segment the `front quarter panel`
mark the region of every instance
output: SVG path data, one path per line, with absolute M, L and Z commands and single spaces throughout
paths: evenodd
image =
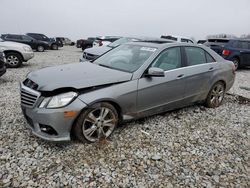
M 105 88 L 99 89 L 86 93 L 81 94 L 78 98 L 88 105 L 90 106 L 96 103 L 101 102 L 107 101 L 108 102 L 115 103 L 120 107 L 122 116 L 123 115 L 134 116 L 136 112 L 136 107 L 137 87 L 137 80 L 132 80 L 130 81 L 112 85 Z

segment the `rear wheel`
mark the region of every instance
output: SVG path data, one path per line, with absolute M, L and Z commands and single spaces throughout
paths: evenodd
M 51 48 L 53 49 L 51 50 L 58 50 L 58 45 L 56 44 L 52 44 Z
M 6 66 L 10 68 L 17 68 L 21 66 L 23 60 L 20 54 L 13 52 L 9 52 L 11 53 L 7 53 L 6 56 Z
M 225 87 L 223 83 L 222 82 L 218 82 L 214 84 L 209 93 L 206 100 L 206 103 L 205 103 L 207 107 L 211 108 L 215 108 L 221 105 L 222 102 L 224 97 L 225 91 Z
M 232 60 L 235 66 L 235 70 L 237 70 L 238 69 L 240 65 L 240 61 L 239 58 L 233 58 L 233 60 Z
M 82 112 L 78 119 L 77 120 L 73 128 L 73 133 L 75 137 L 79 140 L 83 142 L 91 142 L 89 143 L 95 142 L 103 138 L 106 138 L 110 136 L 113 132 L 118 123 L 118 115 L 116 110 L 111 104 L 104 102 L 100 103 L 98 103 L 94 105 L 88 109 Z
M 44 52 L 44 47 L 40 45 L 38 46 L 37 47 L 37 51 L 40 52 Z

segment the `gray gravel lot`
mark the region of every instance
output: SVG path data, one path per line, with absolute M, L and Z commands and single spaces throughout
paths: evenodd
M 19 81 L 23 80 L 28 72 L 44 67 L 74 62 L 78 62 L 82 52 L 74 47 L 65 47 L 57 51 L 49 51 L 42 53 L 35 53 L 35 58 L 19 69 L 10 69 L 0 80 L 0 187 L 165 187 L 250 187 L 250 91 L 241 88 L 250 86 L 250 69 L 239 70 L 237 73 L 236 82 L 229 95 L 226 95 L 223 105 L 215 109 L 210 109 L 197 105 L 147 118 L 121 125 L 114 133 L 109 141 L 92 144 L 82 144 L 77 142 L 63 143 L 58 144 L 46 142 L 32 135 L 21 113 L 19 95 Z M 244 96 L 238 98 L 235 94 Z

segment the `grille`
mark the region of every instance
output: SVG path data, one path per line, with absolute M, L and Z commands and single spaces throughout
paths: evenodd
M 23 106 L 30 107 L 34 107 L 34 106 L 36 103 L 40 95 L 40 93 L 30 89 L 23 85 L 21 87 L 21 105 Z
M 95 55 L 84 52 L 84 53 L 83 57 L 88 60 L 93 60 L 97 57 Z

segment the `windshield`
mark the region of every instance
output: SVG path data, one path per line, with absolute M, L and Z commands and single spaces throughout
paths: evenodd
M 136 39 L 128 38 L 124 38 L 126 37 L 122 38 L 121 38 L 115 41 L 108 45 L 110 47 L 114 48 L 122 44 L 132 41 L 138 41 Z
M 157 50 L 157 48 L 148 47 L 144 46 L 130 44 L 126 44 L 118 47 L 112 50 L 99 58 L 93 63 L 98 64 L 101 66 L 104 66 L 113 69 L 120 70 L 125 72 L 129 72 L 131 73 L 135 71 Z

